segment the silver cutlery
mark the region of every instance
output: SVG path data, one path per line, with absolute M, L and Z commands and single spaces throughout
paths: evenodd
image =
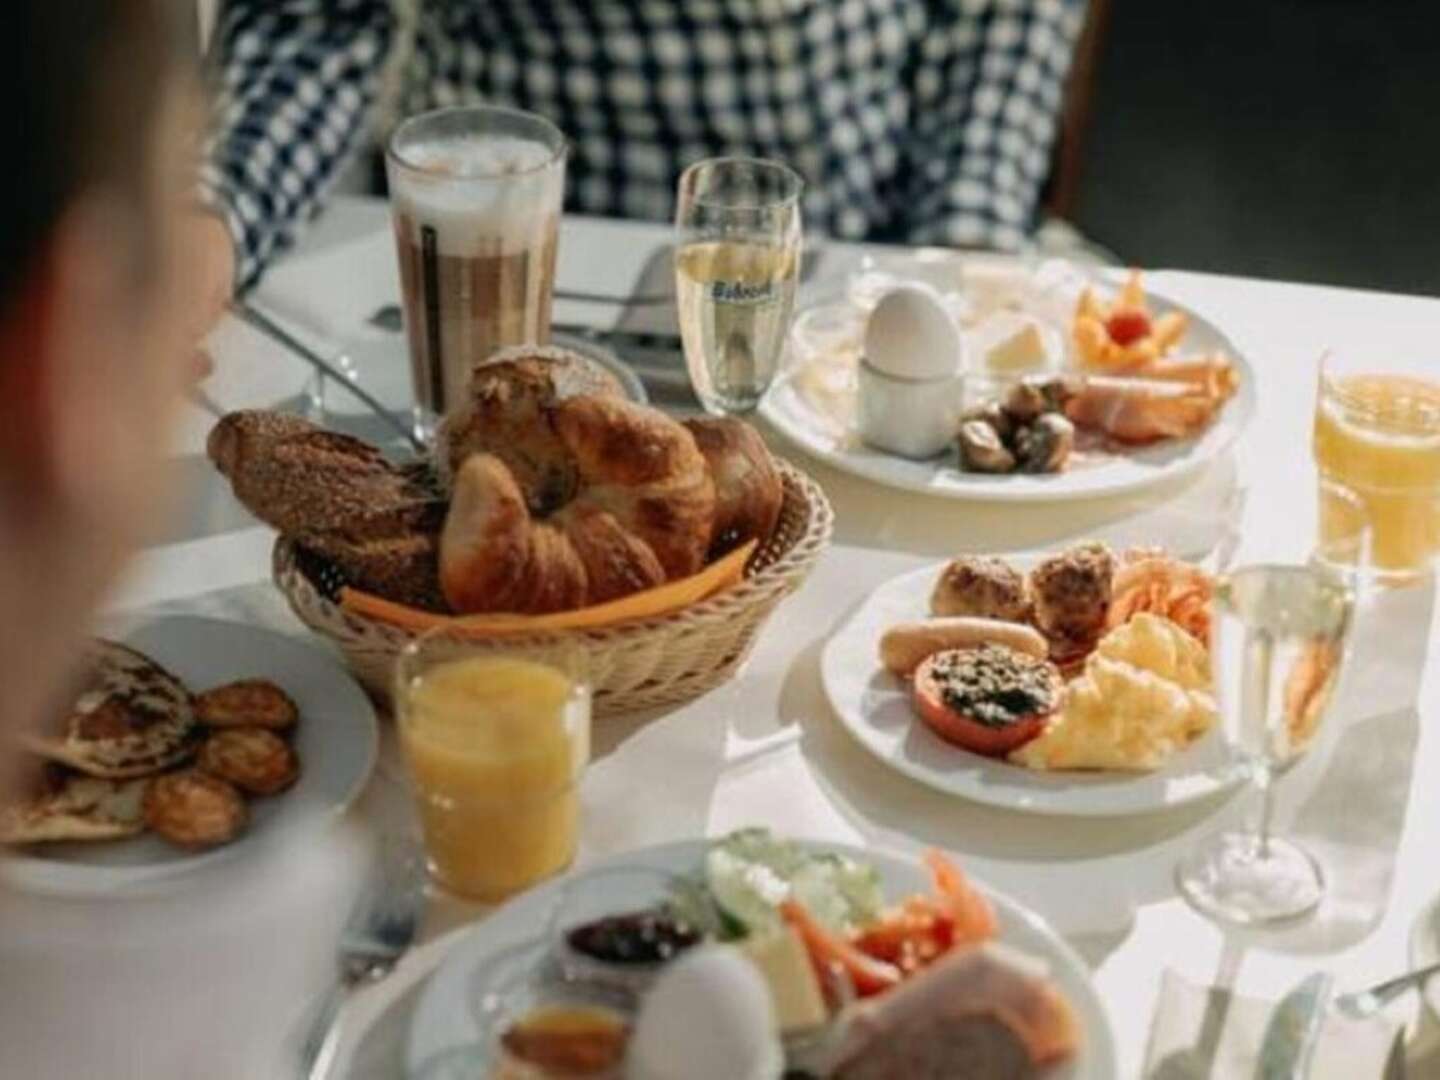
M 1271 1015 L 1262 1040 L 1255 1080 L 1306 1080 L 1315 1048 L 1331 1003 L 1333 980 L 1327 973 L 1316 973 L 1304 979 L 1282 998 Z
M 308 1080 L 322 1080 L 330 1073 L 338 1045 L 337 1019 L 342 1006 L 355 989 L 377 982 L 390 974 L 413 943 L 424 906 L 425 870 L 415 844 L 397 840 L 382 845 L 374 875 L 349 915 L 339 943 L 337 980 L 318 1006 L 300 1048 L 300 1075 Z
M 248 301 L 240 299 L 232 302 L 231 309 L 240 318 L 306 362 L 322 374 L 334 380 L 348 391 L 422 454 L 427 449 L 409 425 L 396 417 L 387 407 L 364 388 L 345 367 L 345 361 L 333 361 L 322 356 L 288 331 L 266 313 Z
M 673 293 L 636 294 L 631 296 L 620 296 L 596 293 L 580 290 L 556 289 L 552 292 L 555 300 L 609 305 L 619 307 L 655 307 L 672 305 L 676 301 Z M 393 332 L 403 331 L 403 313 L 399 304 L 386 304 L 379 308 L 368 317 L 367 322 L 377 328 Z
M 601 340 L 613 347 L 630 347 L 648 350 L 680 353 L 681 340 L 678 334 L 673 333 L 599 328 L 581 324 L 557 323 L 552 326 L 552 331 Z M 391 332 L 400 332 L 404 327 L 399 305 L 387 304 L 375 310 L 366 320 L 369 325 Z
M 1408 972 L 1365 989 L 1339 995 L 1334 999 L 1333 1008 L 1342 1014 L 1353 1019 L 1362 1020 L 1373 1016 L 1390 1001 L 1410 989 L 1423 986 L 1428 979 L 1440 972 L 1440 963 L 1434 963 Z

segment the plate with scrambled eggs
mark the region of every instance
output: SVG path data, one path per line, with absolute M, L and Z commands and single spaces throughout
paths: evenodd
M 898 772 L 950 794 L 1003 808 L 1078 816 L 1112 816 L 1153 811 L 1212 796 L 1237 784 L 1213 692 L 1208 651 L 1211 580 L 1203 571 L 1153 550 L 1115 552 L 1100 544 L 1083 544 L 1051 555 L 1018 557 L 966 556 L 893 579 L 868 596 L 827 643 L 821 658 L 823 688 L 841 724 L 869 751 Z

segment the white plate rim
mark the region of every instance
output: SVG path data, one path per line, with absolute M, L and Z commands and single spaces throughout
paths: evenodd
M 504 936 L 507 925 L 528 926 L 532 934 L 544 924 L 549 903 L 561 887 L 577 876 L 618 867 L 657 868 L 677 873 L 699 866 L 711 841 L 694 839 L 638 849 L 606 858 L 517 896 L 480 921 L 452 932 L 453 941 L 423 985 L 410 1018 L 405 1050 L 406 1076 L 419 1078 L 431 1060 L 478 1037 L 479 1032 L 461 998 L 478 966 L 489 957 L 520 943 Z M 1109 1080 L 1119 1072 L 1114 1032 L 1085 961 L 1040 915 L 1009 897 L 977 882 L 995 905 L 1003 928 L 1000 940 L 1044 959 L 1081 1017 L 1086 1039 L 1083 1055 L 1071 1066 L 1046 1073 L 1049 1080 Z M 863 848 L 845 843 L 794 838 L 810 851 L 839 853 L 875 865 L 888 885 L 887 895 L 923 887 L 925 876 L 918 856 L 908 856 L 883 848 Z M 1026 944 L 1012 940 L 1017 932 L 1030 939 Z M 464 1030 L 459 1030 L 456 1017 L 463 1015 Z
M 1253 419 L 1257 406 L 1254 367 L 1217 326 L 1199 313 L 1152 290 L 1146 290 L 1158 311 L 1179 310 L 1190 319 L 1190 332 L 1208 340 L 1199 350 L 1223 349 L 1237 362 L 1240 384 L 1235 397 L 1224 406 L 1217 421 L 1197 439 L 1170 442 L 1127 455 L 1124 462 L 1047 476 L 1014 475 L 996 476 L 963 472 L 940 459 L 914 462 L 865 447 L 841 448 L 806 417 L 814 415 L 787 378 L 782 377 L 760 403 L 759 412 L 782 437 L 809 455 L 848 473 L 891 488 L 956 500 L 1010 503 L 1037 503 L 1095 499 L 1133 493 L 1188 476 L 1219 458 L 1235 444 Z M 1151 470 L 1133 467 L 1145 454 L 1165 452 L 1171 458 Z
M 148 641 L 151 634 L 172 635 L 178 649 L 205 635 L 249 636 L 270 648 L 301 655 L 306 665 L 327 675 L 325 690 L 310 691 L 329 704 L 317 718 L 309 707 L 301 720 L 328 729 L 325 738 L 359 739 L 364 745 L 355 755 L 342 790 L 329 792 L 320 806 L 299 802 L 276 813 L 279 825 L 328 825 L 337 822 L 365 789 L 378 761 L 380 735 L 379 720 L 372 702 L 346 670 L 331 656 L 308 642 L 265 628 L 237 621 L 190 614 L 165 614 L 118 620 L 118 627 L 103 626 L 98 633 L 127 643 L 142 640 L 142 649 L 171 671 L 185 665 Z M 233 843 L 203 853 L 181 854 L 163 862 L 132 865 L 100 865 L 66 861 L 31 853 L 6 853 L 0 860 L 0 874 L 8 885 L 36 894 L 80 898 L 142 890 L 211 870 L 270 840 L 275 829 L 253 830 Z M 236 670 L 233 678 L 266 677 L 266 671 Z M 282 799 L 305 793 L 299 784 L 275 797 Z M 331 726 L 335 714 L 350 718 L 345 727 Z M 302 698 L 310 695 L 287 686 L 287 692 Z M 314 749 L 302 757 L 302 770 Z
M 1226 792 L 1241 782 L 1239 774 L 1212 775 L 1203 770 L 1187 774 L 1173 772 L 1219 737 L 1218 726 L 1161 769 L 1150 773 L 1044 773 L 996 761 L 944 744 L 915 721 L 906 734 L 920 741 L 923 748 L 942 748 L 958 768 L 942 771 L 895 751 L 905 746 L 906 737 L 892 747 L 846 687 L 881 670 L 876 655 L 878 636 L 867 626 L 871 616 L 911 592 L 926 597 L 946 562 L 938 562 L 896 576 L 881 584 L 850 611 L 826 641 L 819 658 L 823 691 L 837 721 L 864 749 L 893 770 L 944 794 L 993 807 L 1042 815 L 1084 817 L 1119 817 L 1167 810 Z M 1045 554 L 996 555 L 1025 572 Z M 1195 782 L 1170 796 L 1163 782 L 1177 775 L 1195 777 Z M 854 656 L 862 645 L 870 663 L 863 676 L 853 671 Z M 890 620 L 925 618 L 926 609 L 907 606 Z

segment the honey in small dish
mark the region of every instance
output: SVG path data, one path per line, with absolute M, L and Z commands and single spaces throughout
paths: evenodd
M 620 1014 L 603 1006 L 565 1003 L 541 1005 L 529 1011 L 507 1027 L 499 1039 L 499 1059 L 494 1080 L 568 1080 L 574 1078 L 588 1080 L 610 1080 L 621 1077 L 629 1036 L 629 1026 Z

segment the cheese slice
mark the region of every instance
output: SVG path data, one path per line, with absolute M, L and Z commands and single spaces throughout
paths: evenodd
M 742 945 L 742 951 L 759 970 L 771 990 L 780 1032 L 785 1034 L 817 1027 L 828 1021 L 828 1014 L 819 983 L 806 948 L 797 933 L 788 926 L 751 938 Z
M 992 374 L 1017 374 L 1048 370 L 1055 365 L 1043 334 L 1035 321 L 1026 319 L 988 349 L 984 357 L 985 366 Z

